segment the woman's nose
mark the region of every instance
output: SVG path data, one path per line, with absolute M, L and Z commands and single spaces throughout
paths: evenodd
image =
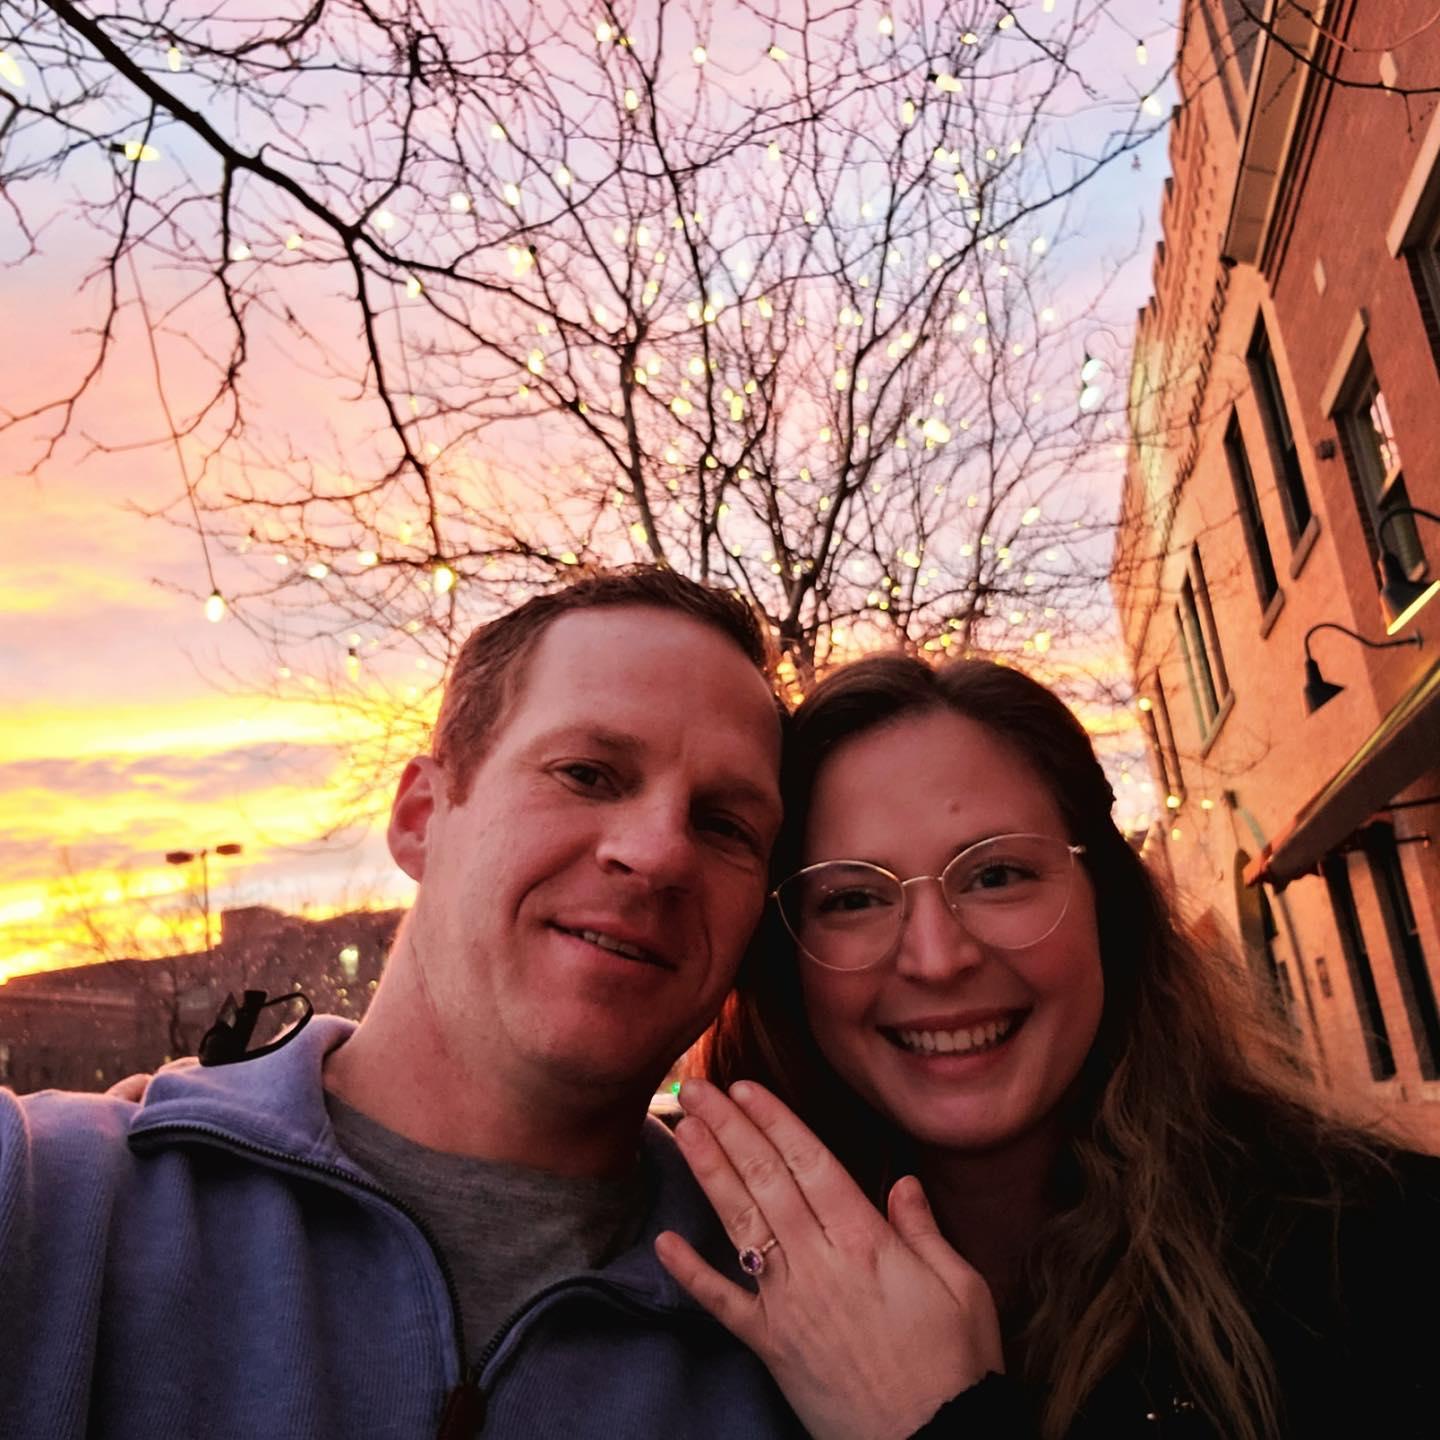
M 910 882 L 906 889 L 907 904 L 900 943 L 895 962 L 897 972 L 913 979 L 940 981 L 978 965 L 984 957 L 984 949 L 967 930 L 946 901 L 938 877 L 918 877 L 920 883 Z

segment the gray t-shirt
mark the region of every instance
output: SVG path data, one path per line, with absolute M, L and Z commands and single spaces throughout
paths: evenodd
M 381 1185 L 421 1217 L 430 1230 L 451 1273 L 458 1294 L 469 1360 L 474 1361 L 500 1326 L 532 1295 L 564 1275 L 601 1266 L 636 1239 L 646 1210 L 648 1185 L 639 1159 L 630 1175 L 620 1180 L 558 1176 L 545 1171 L 442 1152 L 420 1145 L 385 1127 L 326 1092 L 327 1109 L 340 1147 Z

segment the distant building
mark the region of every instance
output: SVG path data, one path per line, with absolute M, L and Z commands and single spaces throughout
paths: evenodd
M 259 906 L 223 911 L 220 942 L 211 954 L 202 951 L 153 959 L 125 959 L 15 977 L 0 989 L 0 1082 L 22 1092 L 46 1088 L 101 1090 L 125 1075 L 152 1070 L 169 1058 L 193 1054 L 228 994 L 263 988 L 272 996 L 303 990 L 316 1010 L 361 1018 L 374 991 L 402 911 L 359 911 L 316 922 Z M 284 1006 L 266 1012 L 271 1030 L 294 1014 Z
M 1160 796 L 1147 850 L 1203 923 L 1237 938 L 1335 1087 L 1364 1097 L 1405 1125 L 1416 1140 L 1440 1149 L 1440 740 L 1440 598 L 1397 627 L 1397 639 L 1424 634 L 1425 644 L 1373 650 L 1325 624 L 1343 626 L 1372 642 L 1387 639 L 1378 563 L 1387 548 L 1418 598 L 1440 574 L 1440 525 L 1411 510 L 1440 511 L 1440 119 L 1433 93 L 1402 100 L 1383 87 L 1440 83 L 1440 29 L 1399 25 L 1397 7 L 1343 0 L 1325 8 L 1323 33 L 1302 6 L 1274 7 L 1274 34 L 1259 34 L 1227 0 L 1186 0 L 1180 78 L 1152 299 L 1139 316 L 1130 398 L 1132 441 L 1113 583 Z M 1307 705 L 1306 640 L 1333 698 L 1312 683 Z

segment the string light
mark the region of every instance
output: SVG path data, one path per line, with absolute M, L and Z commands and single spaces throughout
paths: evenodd
M 1141 107 L 1145 114 L 1158 118 L 1164 113 L 1157 97 L 1152 93 L 1142 98 Z
M 692 61 L 697 66 L 704 66 L 708 59 L 708 54 L 705 47 L 697 45 L 692 52 Z
M 173 73 L 179 73 L 183 66 L 183 57 L 178 45 L 172 44 L 168 47 L 166 57 L 169 70 Z
M 449 196 L 449 204 L 452 211 L 459 214 L 469 213 L 472 207 L 471 199 L 466 193 L 456 191 Z
M 768 49 L 767 54 L 770 59 L 778 63 L 783 63 L 789 59 L 787 52 L 777 44 L 772 44 Z
M 893 37 L 894 31 L 894 25 L 892 17 L 888 14 L 882 14 L 877 24 L 877 30 L 880 35 L 887 38 Z
M 439 561 L 435 566 L 432 572 L 433 587 L 436 594 L 442 596 L 448 593 L 454 588 L 457 578 L 455 571 L 447 564 Z
M 632 88 L 627 88 L 624 93 L 623 100 L 624 105 L 627 111 L 633 112 L 638 109 L 639 99 L 637 92 Z
M 151 162 L 159 160 L 161 152 L 152 145 L 136 140 L 128 140 L 123 143 L 122 151 L 126 160 L 132 162 Z
M 249 246 L 243 242 L 236 242 L 231 247 L 229 254 L 230 261 L 240 263 L 251 257 L 252 252 Z
M 1145 66 L 1148 62 L 1148 52 L 1146 44 L 1143 40 L 1137 42 L 1135 51 L 1136 63 L 1141 66 Z
M 17 60 L 7 51 L 0 51 L 0 78 L 15 88 L 20 89 L 24 88 L 26 84 L 25 76 Z
M 204 616 L 210 623 L 219 623 L 225 616 L 227 609 L 226 602 L 217 588 L 209 596 L 204 603 Z
M 389 210 L 383 208 L 375 213 L 372 223 L 377 230 L 385 232 L 393 228 L 396 222 L 395 217 Z

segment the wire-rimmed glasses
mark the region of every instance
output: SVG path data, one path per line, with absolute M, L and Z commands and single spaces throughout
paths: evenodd
M 966 933 L 982 945 L 1014 951 L 1038 944 L 1058 927 L 1068 908 L 1074 885 L 1075 859 L 1085 848 L 1048 835 L 1018 833 L 994 836 L 963 849 L 938 875 L 921 875 L 902 880 L 886 868 L 864 861 L 827 861 L 800 869 L 772 892 L 784 922 L 800 949 L 816 964 L 843 972 L 868 969 L 888 959 L 898 948 L 908 914 L 910 887 L 926 880 L 938 882 L 946 904 Z

